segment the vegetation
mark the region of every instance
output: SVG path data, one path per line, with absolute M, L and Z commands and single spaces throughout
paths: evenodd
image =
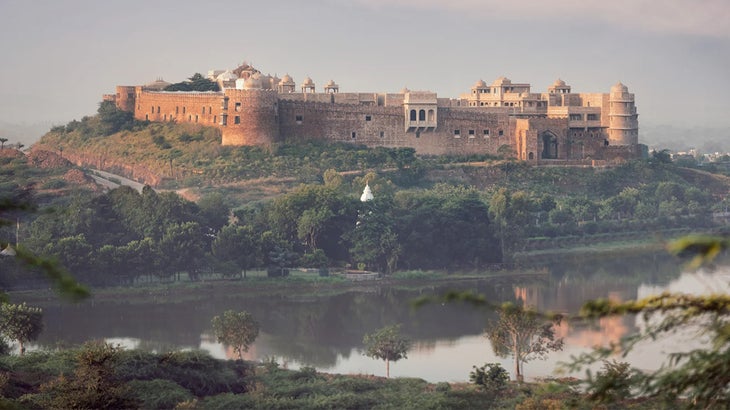
M 473 370 L 470 374 L 470 382 L 478 386 L 486 391 L 498 393 L 508 387 L 509 380 L 509 374 L 499 363 L 487 363 L 480 367 L 473 366 Z
M 365 354 L 370 357 L 378 359 L 384 360 L 386 364 L 386 377 L 389 378 L 389 365 L 391 361 L 395 362 L 401 359 L 407 358 L 407 353 L 411 345 L 409 340 L 400 335 L 400 325 L 392 325 L 377 330 L 371 334 L 366 334 L 363 339 L 363 343 L 365 346 Z
M 4 374 L 0 388 L 0 404 L 4 408 L 183 408 L 210 409 L 253 408 L 297 408 L 301 409 L 370 408 L 438 409 L 443 408 L 488 408 L 499 409 L 556 408 L 551 406 L 564 406 L 577 409 L 591 409 L 596 406 L 568 382 L 557 379 L 538 384 L 505 384 L 499 393 L 484 390 L 473 385 L 444 383 L 430 384 L 420 379 L 404 378 L 388 379 L 372 377 L 322 374 L 311 368 L 288 370 L 280 368 L 276 362 L 257 364 L 248 362 L 215 360 L 200 352 L 151 353 L 134 350 L 127 351 L 103 343 L 93 342 L 76 349 L 56 352 L 32 352 L 23 357 L 0 356 L 0 373 Z M 621 408 L 638 409 L 656 408 L 653 404 L 623 399 L 615 404 Z
M 20 304 L 0 303 L 0 334 L 5 337 L 19 344 L 21 356 L 25 353 L 25 344 L 36 339 L 43 330 L 42 311 L 40 308 L 30 307 L 25 304 Z
M 559 326 L 562 319 L 559 315 L 548 320 L 541 314 L 529 308 L 525 308 L 508 303 L 501 306 L 498 320 L 490 325 L 486 332 L 495 353 L 500 357 L 513 356 L 515 375 L 518 382 L 522 382 L 524 377 L 522 366 L 525 362 L 535 359 L 545 359 L 549 352 L 562 350 L 563 344 L 563 338 L 555 338 L 555 331 L 554 326 Z
M 201 73 L 196 73 L 186 81 L 168 85 L 163 91 L 196 91 L 200 92 L 211 91 L 220 91 L 220 87 L 216 82 L 203 77 Z
M 236 312 L 228 309 L 222 316 L 215 316 L 212 320 L 213 330 L 218 342 L 228 346 L 232 346 L 234 350 L 238 355 L 240 360 L 243 360 L 243 355 L 258 336 L 259 332 L 259 325 L 249 312 Z

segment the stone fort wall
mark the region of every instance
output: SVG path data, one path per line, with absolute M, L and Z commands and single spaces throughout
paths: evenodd
M 293 139 L 311 139 L 357 143 L 369 146 L 400 147 L 414 147 L 418 153 L 427 155 L 496 153 L 501 145 L 513 145 L 511 124 L 508 116 L 501 113 L 490 113 L 466 109 L 438 108 L 438 127 L 432 130 L 418 129 L 406 132 L 404 117 L 404 109 L 399 107 L 351 105 L 299 101 L 279 100 L 279 126 L 281 135 Z
M 539 117 L 519 118 L 512 116 L 505 109 L 488 109 L 455 105 L 451 100 L 439 100 L 437 108 L 437 126 L 433 128 L 412 128 L 407 131 L 402 95 L 363 93 L 333 94 L 308 94 L 304 93 L 280 94 L 271 90 L 248 90 L 228 89 L 223 92 L 158 92 L 143 90 L 139 87 L 117 87 L 117 104 L 123 109 L 133 108 L 136 119 L 162 122 L 169 121 L 195 123 L 222 129 L 222 145 L 269 145 L 285 138 L 293 140 L 303 139 L 349 142 L 374 147 L 412 147 L 422 155 L 463 154 L 497 154 L 501 146 L 510 146 L 521 160 L 536 162 L 544 159 L 567 160 L 589 159 L 615 161 L 640 155 L 637 148 L 607 146 L 608 134 L 604 128 L 584 129 L 570 129 L 568 119 Z

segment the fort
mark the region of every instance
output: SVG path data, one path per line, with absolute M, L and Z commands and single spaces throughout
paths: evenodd
M 490 84 L 479 79 L 469 91 L 456 98 L 439 98 L 435 92 L 403 89 L 400 93 L 340 92 L 338 84 L 331 80 L 319 91 L 308 76 L 298 87 L 290 75 L 278 77 L 265 74 L 245 63 L 233 70 L 210 70 L 208 78 L 219 83 L 221 91 L 201 92 L 163 91 L 169 83 L 159 80 L 145 85 L 116 87 L 116 94 L 105 95 L 103 100 L 114 101 L 119 108 L 134 113 L 135 119 L 162 122 L 196 123 L 220 128 L 223 145 L 267 145 L 284 140 L 312 140 L 345 141 L 373 147 L 412 147 L 422 155 L 463 154 L 502 154 L 509 152 L 522 160 L 535 163 L 613 163 L 641 156 L 643 146 L 638 143 L 638 118 L 634 95 L 620 82 L 611 87 L 609 93 L 574 93 L 565 81 L 557 80 L 543 93 L 532 93 L 530 83 L 514 83 L 502 76 Z

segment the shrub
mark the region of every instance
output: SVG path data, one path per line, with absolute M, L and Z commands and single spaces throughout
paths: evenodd
M 62 188 L 66 186 L 66 182 L 64 180 L 60 179 L 50 179 L 41 185 L 41 189 L 58 189 Z
M 194 397 L 190 392 L 171 380 L 158 379 L 152 380 L 135 380 L 127 383 L 127 387 L 133 392 L 135 397 L 140 400 L 142 409 L 168 409 L 173 408 L 179 403 L 190 400 Z
M 498 363 L 487 363 L 479 368 L 473 366 L 474 370 L 470 374 L 470 381 L 486 391 L 497 392 L 504 389 L 509 381 L 509 373 Z

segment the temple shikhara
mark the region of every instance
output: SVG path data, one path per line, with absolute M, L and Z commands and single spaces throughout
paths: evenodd
M 161 122 L 195 123 L 220 128 L 223 145 L 265 145 L 284 140 L 310 140 L 345 141 L 373 147 L 414 147 L 419 154 L 433 155 L 450 154 L 503 154 L 509 152 L 522 160 L 535 163 L 613 163 L 640 156 L 643 146 L 638 143 L 638 118 L 634 95 L 620 82 L 612 86 L 607 93 L 575 93 L 567 83 L 558 79 L 544 92 L 532 92 L 530 83 L 516 83 L 501 76 L 490 84 L 480 79 L 468 91 L 457 98 L 440 98 L 435 92 L 404 89 L 396 93 L 360 92 L 341 92 L 338 84 L 330 80 L 320 90 L 309 76 L 298 85 L 289 74 L 280 78 L 265 74 L 245 63 L 232 70 L 211 70 L 206 77 L 219 84 L 221 91 L 199 92 L 163 91 L 170 84 L 161 80 L 144 85 L 116 87 L 116 94 L 104 95 L 105 100 L 114 102 L 121 109 L 133 112 L 136 119 Z

